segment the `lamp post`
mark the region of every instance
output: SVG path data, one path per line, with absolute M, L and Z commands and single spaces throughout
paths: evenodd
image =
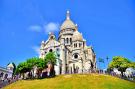
M 107 65 L 109 66 L 109 57 L 108 56 L 106 57 L 107 61 Z

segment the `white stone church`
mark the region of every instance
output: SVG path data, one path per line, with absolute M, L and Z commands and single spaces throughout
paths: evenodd
M 96 69 L 96 56 L 92 47 L 93 46 L 87 46 L 86 41 L 83 37 L 81 33 L 78 31 L 78 27 L 73 22 L 70 18 L 70 14 L 68 10 L 66 14 L 66 18 L 65 20 L 62 24 L 60 28 L 60 30 L 58 38 L 58 40 L 53 33 L 49 33 L 49 37 L 47 41 L 43 41 L 41 42 L 40 53 L 40 58 L 44 58 L 47 53 L 50 52 L 55 52 L 55 53 L 57 57 L 57 62 L 55 66 L 55 69 L 56 75 L 62 74 L 66 74 L 66 73 L 70 74 L 75 73 L 87 73 L 91 72 L 91 71 Z

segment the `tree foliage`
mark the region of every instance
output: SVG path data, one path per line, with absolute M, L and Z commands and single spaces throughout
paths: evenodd
M 30 69 L 28 65 L 27 66 L 27 62 L 23 62 L 21 63 L 17 66 L 16 73 L 16 74 L 21 73 L 19 74 L 23 73 L 27 73 L 25 72 L 30 71 Z
M 49 52 L 47 55 L 46 53 L 45 60 L 47 63 L 50 62 L 53 64 L 56 64 L 56 56 L 54 52 Z
M 23 62 L 18 65 L 16 70 L 16 74 L 20 73 L 24 73 L 29 72 L 33 69 L 34 66 L 37 66 L 37 68 L 42 69 L 45 67 L 46 63 L 43 59 L 37 57 L 33 57 L 33 58 L 26 59 L 28 60 L 25 62 Z
M 116 56 L 114 57 L 113 57 L 112 61 L 110 63 L 108 68 L 111 69 L 116 68 L 120 71 L 122 72 L 123 75 L 123 71 L 124 73 L 126 69 L 130 67 L 131 67 L 131 61 L 128 59 L 120 56 Z
M 38 69 L 37 70 L 39 73 L 40 75 L 40 72 L 47 66 L 47 62 L 48 64 L 49 62 L 53 64 L 54 66 L 56 63 L 56 56 L 54 52 L 50 52 L 44 57 L 46 58 L 42 59 L 37 57 L 30 58 L 26 60 L 26 61 L 21 63 L 17 66 L 16 73 L 17 74 L 23 74 L 27 72 L 31 72 L 31 71 L 35 65 Z
M 39 70 L 43 70 L 45 67 L 47 63 L 45 62 L 46 61 L 40 58 L 37 60 L 36 59 L 36 64 L 35 64 Z
M 132 62 L 132 64 L 131 62 L 129 66 L 135 69 L 135 62 Z
M 26 61 L 29 68 L 31 69 L 35 66 L 37 61 L 39 58 L 35 57 L 27 59 L 27 61 Z

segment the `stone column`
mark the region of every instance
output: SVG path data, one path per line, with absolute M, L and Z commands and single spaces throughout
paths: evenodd
M 65 49 L 62 49 L 63 53 L 62 51 L 62 74 L 65 74 L 66 69 L 66 65 L 65 56 L 65 51 L 64 53 Z
M 65 74 L 66 67 L 65 69 L 66 65 L 65 67 L 66 64 L 64 63 L 66 63 L 65 58 L 65 51 L 64 42 L 64 38 L 61 44 L 60 59 L 62 60 L 62 74 Z

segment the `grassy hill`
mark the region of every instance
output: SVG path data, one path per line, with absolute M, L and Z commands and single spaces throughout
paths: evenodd
M 37 80 L 21 80 L 10 85 L 4 88 L 5 89 L 135 89 L 135 83 L 124 80 L 114 77 L 107 75 L 92 74 L 86 75 L 77 74 L 73 75 L 61 75 L 54 78 L 45 79 Z

